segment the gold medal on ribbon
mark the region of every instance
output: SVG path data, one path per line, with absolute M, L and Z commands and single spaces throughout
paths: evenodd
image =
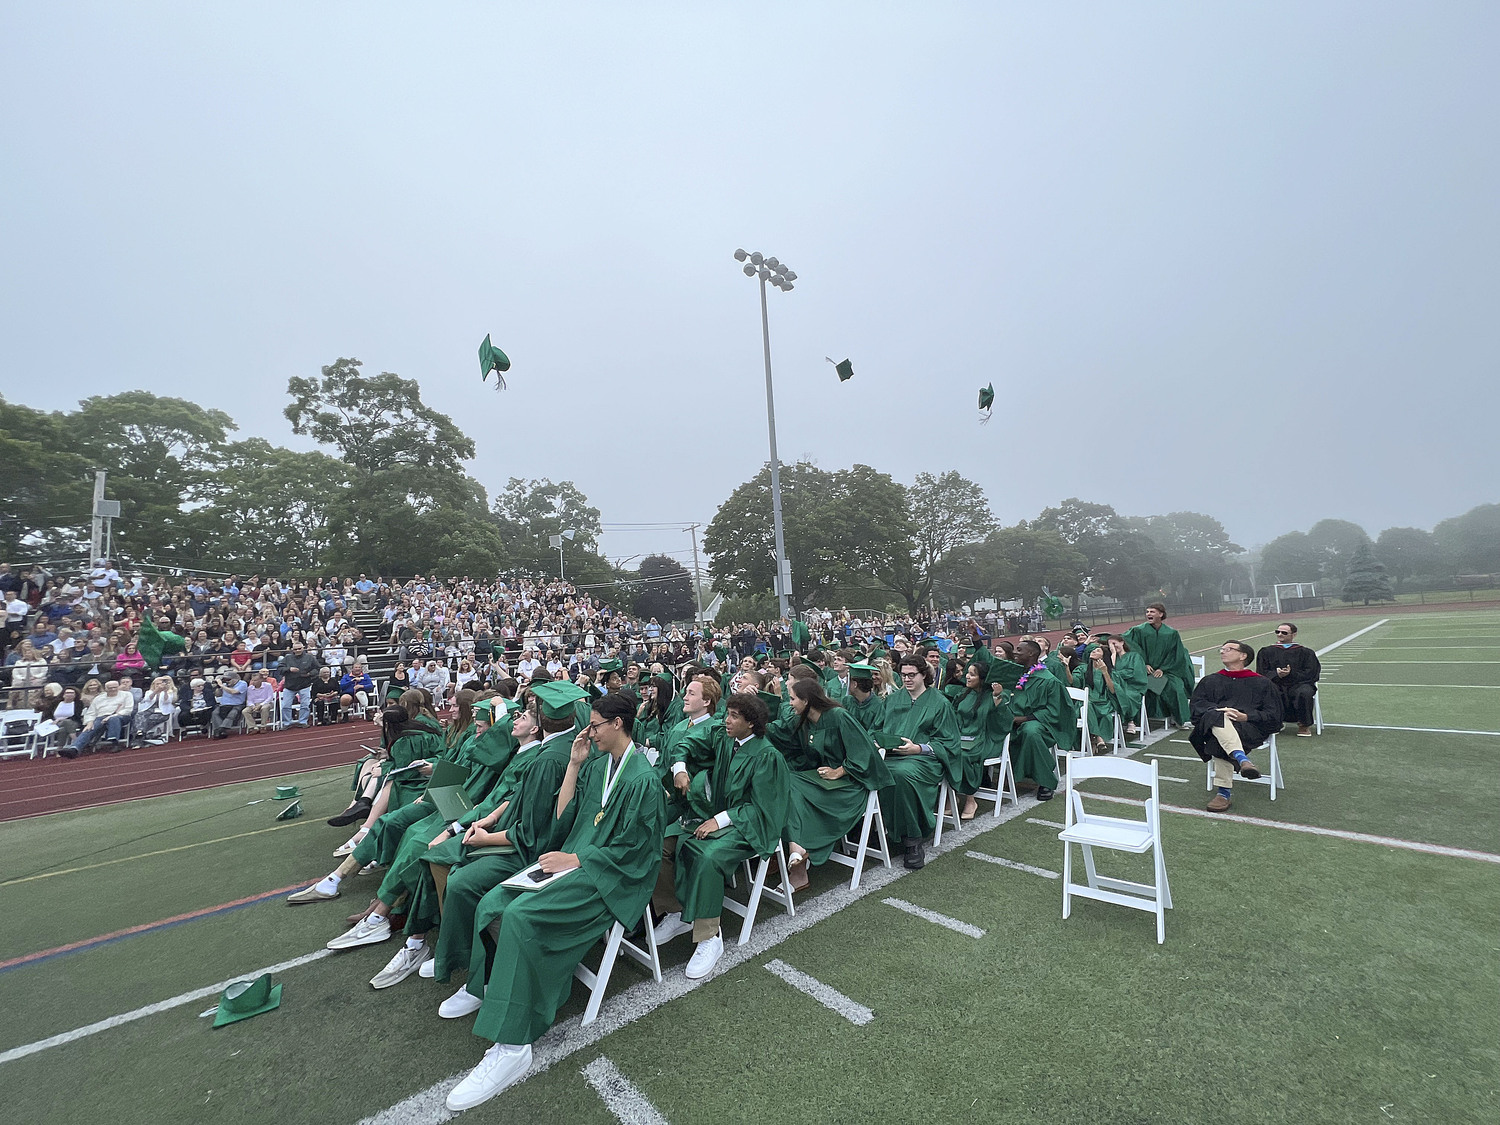
M 594 825 L 597 826 L 601 823 L 606 811 L 601 808 L 600 812 L 595 816 Z

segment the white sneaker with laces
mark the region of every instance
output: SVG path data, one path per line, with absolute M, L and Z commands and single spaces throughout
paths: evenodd
M 419 977 L 423 979 L 435 979 L 435 957 L 430 957 L 422 963 L 418 971 Z
M 467 991 L 467 987 L 463 986 L 440 1005 L 439 1012 L 440 1017 L 447 1019 L 455 1019 L 477 1012 L 482 1005 L 481 999 L 475 998 Z
M 415 949 L 403 946 L 379 973 L 369 983 L 376 989 L 388 988 L 404 980 L 432 958 L 432 953 L 425 944 Z
M 332 950 L 348 949 L 371 944 L 377 944 L 389 939 L 392 933 L 388 917 L 384 915 L 371 914 L 360 921 L 351 929 L 328 942 L 325 947 Z
M 449 1093 L 446 1104 L 451 1112 L 461 1112 L 481 1104 L 498 1094 L 521 1078 L 531 1066 L 532 1050 L 529 1044 L 519 1046 L 496 1044 L 490 1048 L 477 1066 Z
M 654 928 L 654 941 L 659 946 L 664 945 L 678 936 L 692 931 L 692 925 L 683 921 L 680 912 L 673 912 L 666 915 Z
M 715 934 L 713 937 L 697 944 L 694 952 L 688 963 L 685 971 L 688 979 L 697 980 L 707 976 L 722 958 L 724 947 L 722 934 Z

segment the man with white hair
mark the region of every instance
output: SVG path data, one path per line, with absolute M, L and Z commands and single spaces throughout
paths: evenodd
M 119 680 L 110 679 L 105 686 L 105 690 L 90 703 L 83 716 L 82 729 L 71 745 L 60 752 L 63 757 L 76 758 L 81 751 L 91 746 L 101 733 L 105 733 L 106 743 L 105 748 L 111 752 L 119 752 L 122 735 L 128 735 L 131 717 L 135 706 L 133 695 L 122 691 Z

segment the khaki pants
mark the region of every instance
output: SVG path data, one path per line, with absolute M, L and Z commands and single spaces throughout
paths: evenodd
M 657 884 L 652 897 L 652 905 L 658 914 L 681 912 L 682 906 L 675 892 L 675 855 L 677 838 L 666 838 L 663 843 L 663 860 L 658 876 Z M 694 919 L 692 939 L 696 943 L 708 940 L 720 931 L 720 917 Z
M 1220 746 L 1226 754 L 1230 755 L 1243 749 L 1240 736 L 1230 720 L 1226 716 L 1221 725 L 1213 729 L 1213 733 Z M 1212 760 L 1214 783 L 1216 787 L 1232 788 L 1235 771 L 1233 762 L 1215 756 Z
M 270 728 L 274 718 L 274 700 L 269 700 L 258 704 L 253 704 L 245 706 L 243 714 L 247 725 L 247 732 L 254 733 L 263 728 Z

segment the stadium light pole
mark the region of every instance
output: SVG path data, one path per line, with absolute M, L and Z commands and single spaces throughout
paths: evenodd
M 734 252 L 735 260 L 742 263 L 745 275 L 759 280 L 761 306 L 771 472 L 774 534 L 776 558 L 776 587 L 780 618 L 791 620 L 792 615 L 788 591 L 790 574 L 785 551 L 779 471 L 779 460 L 777 454 L 766 289 L 767 282 L 786 292 L 792 291 L 797 275 L 775 257 L 765 257 L 759 251 L 748 253 L 742 248 Z

